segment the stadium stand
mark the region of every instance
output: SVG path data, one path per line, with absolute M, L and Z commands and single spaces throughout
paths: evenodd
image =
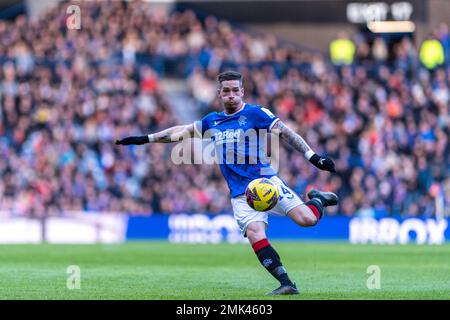
M 444 63 L 431 70 L 421 65 L 417 49 L 407 37 L 395 47 L 393 56 L 389 58 L 381 38 L 371 48 L 364 38 L 357 38 L 353 64 L 334 67 L 326 55 L 302 50 L 269 35 L 255 35 L 211 16 L 201 20 L 191 11 L 166 13 L 151 11 L 142 3 L 111 3 L 107 7 L 90 1 L 81 4 L 84 15 L 82 30 L 66 30 L 64 10 L 57 6 L 37 21 L 21 16 L 12 21 L 0 21 L 0 175 L 0 210 L 28 216 L 57 215 L 75 210 L 118 212 L 137 214 L 192 212 L 224 213 L 230 211 L 227 188 L 216 165 L 173 165 L 170 159 L 170 147 L 155 144 L 144 147 L 115 148 L 112 142 L 116 137 L 153 132 L 181 122 L 160 85 L 165 77 L 185 78 L 203 115 L 217 107 L 214 94 L 216 73 L 235 68 L 245 75 L 246 101 L 268 106 L 285 122 L 304 137 L 318 153 L 326 153 L 336 160 L 338 175 L 328 175 L 315 169 L 299 154 L 287 149 L 281 150 L 281 177 L 302 196 L 311 186 L 336 192 L 342 199 L 340 206 L 327 214 L 370 216 L 435 216 L 437 197 L 450 204 L 450 177 L 449 144 L 450 102 L 449 33 L 443 24 L 436 33 L 446 55 Z

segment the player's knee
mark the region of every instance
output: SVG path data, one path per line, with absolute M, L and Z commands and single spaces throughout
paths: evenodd
M 295 208 L 288 213 L 289 216 L 299 225 L 304 227 L 313 226 L 314 226 L 318 223 L 317 218 L 312 212 L 310 209 L 304 206 L 300 206 L 296 208 Z
M 251 244 L 256 243 L 256 242 L 266 238 L 265 230 L 258 225 L 257 226 L 253 225 L 249 225 L 247 228 L 246 233 L 248 239 Z
M 251 230 L 247 230 L 246 235 L 247 233 L 247 238 L 248 238 L 250 243 L 252 244 L 257 242 L 261 240 L 266 238 L 266 236 L 264 232 L 260 232 Z
M 313 226 L 317 224 L 317 218 L 312 214 L 308 214 L 303 216 L 304 225 L 307 226 Z
M 299 224 L 305 227 L 313 226 L 317 224 L 317 218 L 312 214 L 304 213 L 300 213 L 298 219 Z

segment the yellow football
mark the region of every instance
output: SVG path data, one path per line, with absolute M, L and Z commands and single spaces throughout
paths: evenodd
M 270 180 L 266 178 L 259 178 L 250 182 L 247 187 L 245 193 L 246 199 L 249 206 L 254 209 L 258 211 L 267 211 L 271 209 L 276 205 L 279 198 L 279 187 L 274 183 Z

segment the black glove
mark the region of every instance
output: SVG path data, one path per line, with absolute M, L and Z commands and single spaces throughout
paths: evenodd
M 129 136 L 131 137 L 127 137 L 121 140 L 116 140 L 115 144 L 118 145 L 143 145 L 141 144 L 149 143 L 149 139 L 148 136 Z
M 331 159 L 326 157 L 322 157 L 316 154 L 314 154 L 309 160 L 313 165 L 322 170 L 325 170 L 331 172 L 336 172 L 334 163 Z

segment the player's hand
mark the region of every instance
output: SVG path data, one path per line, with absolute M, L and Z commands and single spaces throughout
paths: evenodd
M 322 170 L 323 170 L 331 172 L 336 172 L 334 163 L 330 158 L 322 156 L 320 156 L 316 154 L 314 154 L 309 160 L 313 165 Z
M 148 136 L 129 136 L 131 137 L 127 137 L 121 140 L 116 140 L 115 144 L 118 145 L 141 145 L 149 142 L 149 140 Z

